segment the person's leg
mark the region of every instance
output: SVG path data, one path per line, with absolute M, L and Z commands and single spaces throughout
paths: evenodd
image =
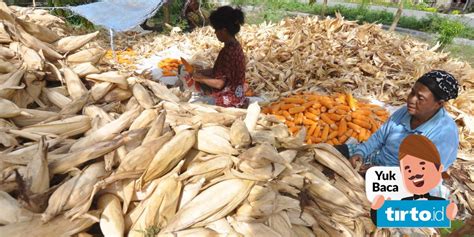
M 214 97 L 201 95 L 199 96 L 193 96 L 189 101 L 189 103 L 201 103 L 205 104 L 214 105 L 216 104 L 215 99 Z

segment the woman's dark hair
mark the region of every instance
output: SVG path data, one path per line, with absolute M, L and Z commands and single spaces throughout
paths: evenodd
M 235 9 L 229 6 L 222 6 L 213 11 L 210 16 L 210 22 L 212 27 L 217 30 L 220 30 L 224 28 L 232 35 L 235 36 L 240 30 L 240 26 L 244 24 L 244 14 L 241 10 L 237 8 Z

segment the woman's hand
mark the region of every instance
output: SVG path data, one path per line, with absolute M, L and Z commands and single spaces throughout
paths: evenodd
M 355 156 L 352 156 L 349 160 L 353 168 L 356 168 L 357 167 L 357 163 L 360 162 L 362 162 L 363 158 L 362 160 L 362 156 L 358 155 L 353 155 Z
M 196 74 L 192 77 L 194 81 L 199 83 L 204 84 L 218 90 L 222 89 L 224 87 L 225 83 L 223 80 L 210 78 L 209 78 L 202 75 Z
M 208 77 L 212 76 L 212 69 L 200 69 L 202 70 L 197 70 L 196 73 L 201 75 L 204 76 Z

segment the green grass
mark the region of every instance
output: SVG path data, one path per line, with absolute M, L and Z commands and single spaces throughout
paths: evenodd
M 404 9 L 409 9 L 422 11 L 431 12 L 438 12 L 438 9 L 436 8 L 431 7 L 424 3 L 415 4 L 412 0 L 403 0 L 403 3 Z M 371 0 L 368 2 L 363 2 L 366 0 L 348 0 L 345 2 L 360 4 L 367 4 L 381 6 L 389 7 L 398 8 L 398 3 L 388 2 L 384 0 Z
M 448 52 L 450 52 L 450 56 L 454 58 L 457 58 L 461 60 L 466 61 L 470 63 L 470 65 L 474 67 L 474 46 L 460 45 L 459 45 L 452 44 L 447 46 L 444 50 Z
M 451 222 L 451 228 L 444 228 L 440 229 L 441 231 L 441 236 L 444 237 L 448 236 L 451 232 L 453 232 L 458 229 L 462 227 L 465 224 L 460 220 L 455 220 Z

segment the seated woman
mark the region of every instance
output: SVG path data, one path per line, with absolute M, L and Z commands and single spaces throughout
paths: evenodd
M 245 56 L 241 46 L 235 37 L 240 30 L 240 26 L 244 23 L 244 13 L 239 9 L 235 9 L 229 6 L 223 6 L 212 12 L 210 16 L 210 22 L 215 31 L 218 40 L 224 43 L 224 47 L 220 51 L 213 68 L 211 69 L 200 70 L 193 74 L 192 78 L 197 82 L 210 88 L 210 93 L 216 105 L 224 107 L 244 107 L 248 104 L 244 89 L 245 77 Z
M 454 121 L 448 114 L 444 107 L 444 103 L 449 100 L 457 98 L 458 92 L 458 83 L 452 75 L 444 71 L 439 70 L 435 70 L 425 74 L 418 79 L 407 98 L 407 105 L 402 107 L 393 114 L 386 123 L 381 126 L 378 131 L 371 136 L 368 141 L 360 144 L 344 145 L 335 147 L 347 157 L 350 157 L 351 164 L 355 167 L 357 161 L 362 161 L 365 165 L 363 170 L 367 169 L 371 166 L 399 166 L 398 153 L 400 145 L 404 138 L 411 134 L 416 134 L 423 135 L 431 140 L 436 146 L 439 151 L 441 158 L 441 162 L 445 171 L 450 167 L 457 157 L 457 151 L 459 142 L 458 137 L 458 130 Z

